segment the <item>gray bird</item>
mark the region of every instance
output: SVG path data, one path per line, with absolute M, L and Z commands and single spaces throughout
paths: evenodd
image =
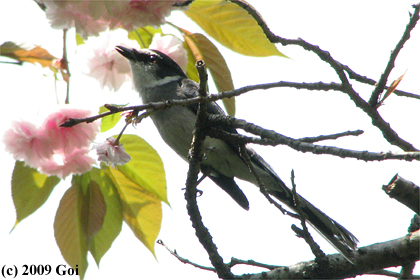
M 130 61 L 135 88 L 139 93 L 143 103 L 185 99 L 198 96 L 198 84 L 188 78 L 178 64 L 169 57 L 161 52 L 156 50 L 143 49 L 139 50 L 117 46 L 116 50 Z M 257 178 L 251 171 L 244 159 L 240 155 L 239 146 L 220 139 L 206 137 L 204 144 L 204 157 L 201 164 L 201 171 L 232 197 L 240 206 L 247 210 L 249 209 L 249 203 L 246 197 L 234 180 L 235 177 L 252 183 L 258 186 Z M 150 116 L 164 141 L 182 158 L 188 162 L 188 155 L 192 140 L 193 129 L 196 121 L 198 104 L 187 106 L 175 106 L 168 109 L 156 111 Z M 353 263 L 352 250 L 357 249 L 358 239 L 350 232 L 334 220 L 329 217 L 305 199 L 299 196 L 302 211 L 311 225 L 327 240 L 349 261 Z M 273 196 L 296 212 L 296 206 L 292 192 L 284 183 L 263 158 L 250 148 L 246 146 L 246 151 L 250 157 L 252 166 L 269 194 Z M 207 114 L 225 114 L 215 102 L 207 103 Z M 230 133 L 238 133 L 233 128 Z

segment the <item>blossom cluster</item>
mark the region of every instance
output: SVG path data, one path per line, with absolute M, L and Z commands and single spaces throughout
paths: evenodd
M 37 169 L 42 173 L 52 176 L 54 175 L 59 177 L 64 178 L 71 174 L 82 174 L 89 171 L 96 161 L 88 155 L 91 149 L 89 147 L 99 131 L 99 123 L 82 123 L 72 127 L 59 127 L 70 118 L 84 118 L 91 115 L 90 111 L 86 110 L 67 108 L 63 108 L 49 115 L 40 126 L 38 126 L 28 121 L 14 121 L 10 129 L 6 131 L 3 137 L 3 141 L 6 147 L 6 151 L 10 152 L 16 160 L 21 160 L 31 167 Z
M 139 46 L 135 41 L 127 39 L 127 33 L 123 30 L 116 30 L 102 32 L 99 37 L 90 37 L 84 45 L 80 46 L 77 55 L 79 63 L 83 68 L 83 73 L 97 80 L 102 90 L 107 86 L 109 90 L 118 91 L 125 82 L 132 79 L 132 75 L 129 64 L 127 59 L 119 54 L 115 49 L 115 46 L 120 45 L 134 48 Z
M 104 0 L 100 1 L 96 0 L 82 0 L 78 1 L 56 0 L 37 0 L 38 3 L 45 5 L 47 18 L 53 28 L 60 29 L 75 27 L 78 34 L 85 38 L 89 36 L 96 36 L 102 31 L 109 29 L 123 28 L 127 30 L 149 25 L 154 26 L 158 26 L 165 23 L 165 17 L 169 16 L 172 11 L 179 8 L 183 2 L 189 3 L 188 1 L 176 0 L 113 0 L 115 1 Z

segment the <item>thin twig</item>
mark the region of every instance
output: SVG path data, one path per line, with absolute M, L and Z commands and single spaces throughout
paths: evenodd
M 281 268 L 287 268 L 286 266 L 270 265 L 254 261 L 255 260 L 243 260 L 232 257 L 230 262 L 226 264 L 230 267 L 232 267 L 239 264 L 248 265 L 264 268 L 271 270 Z
M 151 102 L 146 104 L 140 105 L 121 107 L 108 104 L 104 105 L 110 111 L 91 117 L 79 119 L 70 119 L 60 126 L 69 127 L 85 122 L 90 123 L 106 116 L 120 112 L 134 110 L 141 111 L 149 109 L 157 110 L 161 110 L 176 106 L 183 106 L 201 102 L 211 102 L 226 98 L 234 97 L 255 90 L 267 89 L 283 87 L 312 90 L 322 90 L 326 91 L 330 90 L 334 90 L 338 91 L 342 89 L 342 85 L 335 83 L 324 83 L 320 82 L 314 83 L 298 83 L 292 82 L 281 81 L 277 82 L 253 85 L 246 86 L 233 90 L 205 96 L 179 100 L 170 100 L 159 102 Z
M 372 120 L 372 124 L 380 129 L 385 139 L 391 144 L 399 147 L 405 151 L 419 151 L 412 144 L 401 138 L 398 135 L 376 110 L 376 108 L 372 106 L 362 98 L 360 96 L 353 88 L 349 82 L 345 73 L 345 66 L 341 63 L 332 58 L 329 52 L 323 50 L 319 47 L 311 44 L 301 39 L 286 39 L 272 33 L 258 12 L 251 6 L 243 1 L 235 0 L 228 0 L 231 2 L 236 4 L 246 10 L 257 22 L 269 40 L 273 43 L 280 43 L 285 46 L 290 45 L 294 45 L 299 46 L 308 51 L 315 53 L 321 60 L 325 62 L 333 68 L 342 83 L 344 93 L 347 93 L 354 103 L 368 115 Z M 415 12 L 418 14 L 419 5 L 415 5 Z
M 64 81 L 65 79 L 66 85 L 66 95 L 65 104 L 69 104 L 70 100 L 69 101 L 70 85 L 70 78 L 71 74 L 70 73 L 68 61 L 67 56 L 67 33 L 68 29 L 66 28 L 67 29 L 63 29 L 63 55 L 61 61 L 61 62 L 64 67 L 61 68 L 64 73 L 63 76 Z
M 343 69 L 348 73 L 350 79 L 352 79 L 364 84 L 371 85 L 373 86 L 377 84 L 377 81 L 374 80 L 365 76 L 363 76 L 353 71 L 349 66 L 345 65 L 343 65 Z M 396 89 L 395 88 L 394 93 L 395 95 L 405 97 L 411 98 L 420 99 L 420 95 L 411 93 L 404 91 Z M 387 86 L 385 86 L 385 90 L 386 89 L 390 88 Z
M 257 180 L 257 186 L 259 187 L 260 191 L 271 204 L 272 204 L 284 214 L 285 214 L 294 218 L 299 219 L 299 216 L 294 213 L 289 211 L 285 209 L 270 196 L 265 187 L 261 179 L 261 178 L 256 171 L 252 163 L 249 155 L 246 150 L 244 144 L 240 145 L 240 155 L 241 157 L 247 165 L 249 169 Z
M 319 262 L 324 260 L 326 256 L 324 252 L 321 249 L 319 245 L 315 242 L 310 233 L 306 224 L 306 216 L 302 210 L 301 206 L 301 202 L 299 196 L 296 191 L 296 188 L 294 170 L 293 171 L 292 169 L 291 174 L 292 192 L 295 205 L 296 205 L 296 210 L 299 215 L 301 223 L 302 229 L 301 231 L 299 228 L 299 231 L 295 231 L 295 233 L 299 233 L 298 235 L 304 239 L 305 241 L 309 246 L 312 252 L 315 256 L 317 261 Z
M 225 132 L 218 132 L 231 141 L 235 141 L 235 138 L 240 143 L 256 143 L 264 145 L 286 145 L 300 152 L 310 152 L 316 154 L 328 154 L 338 156 L 344 158 L 348 157 L 368 161 L 379 161 L 393 159 L 411 161 L 416 160 L 420 160 L 420 152 L 397 153 L 388 152 L 372 153 L 374 152 L 352 150 L 322 145 L 317 145 L 300 141 L 295 139 L 278 133 L 272 130 L 268 130 L 254 124 L 228 116 L 216 115 L 209 115 L 207 121 L 211 124 L 217 126 L 223 126 L 237 128 L 261 137 L 261 139 L 253 137 L 241 136 Z M 208 133 L 212 136 L 218 135 L 209 131 Z
M 168 247 L 163 241 L 159 239 L 156 243 L 163 246 L 169 253 L 178 259 L 182 263 L 191 265 L 200 269 L 215 272 L 217 271 L 212 267 L 204 266 L 193 262 L 179 255 L 176 250 L 173 250 Z M 255 260 L 243 260 L 236 258 L 232 257 L 230 262 L 225 264 L 231 268 L 236 265 L 240 264 L 254 266 L 264 268 L 271 270 L 283 267 L 281 266 L 264 264 L 264 263 L 253 261 Z
M 177 250 L 172 250 L 167 246 L 163 243 L 163 241 L 159 239 L 159 240 L 156 241 L 156 243 L 161 245 L 174 256 L 180 261 L 185 264 L 189 264 L 200 269 L 216 272 L 214 268 L 200 265 L 180 256 L 176 251 Z
M 391 55 L 385 69 L 375 87 L 368 102 L 371 107 L 376 108 L 378 104 L 379 97 L 385 87 L 386 83 L 391 71 L 394 67 L 396 58 L 406 42 L 410 37 L 410 33 L 416 25 L 419 18 L 420 4 L 416 5 L 413 5 L 415 11 L 411 15 L 410 19 L 402 36 L 395 48 L 391 53 Z
M 321 135 L 313 137 L 307 137 L 296 139 L 299 141 L 310 143 L 312 143 L 327 140 L 333 140 L 337 139 L 341 137 L 348 136 L 358 136 L 364 133 L 364 131 L 360 130 L 357 130 L 353 131 L 348 131 L 334 134 L 326 135 Z

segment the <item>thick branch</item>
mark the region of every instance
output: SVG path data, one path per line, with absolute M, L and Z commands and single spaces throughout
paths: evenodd
M 420 188 L 412 182 L 405 179 L 396 174 L 392 179 L 388 185 L 384 185 L 382 188 L 391 198 L 395 198 L 399 202 L 403 204 L 412 210 L 419 215 L 420 203 L 419 201 L 420 197 Z
M 253 260 L 241 260 L 234 258 L 226 265 L 230 267 L 240 264 L 262 267 L 272 271 L 250 274 L 244 274 L 240 276 L 232 275 L 232 278 L 247 279 L 335 279 L 355 277 L 359 275 L 366 274 L 389 275 L 387 276 L 398 277 L 397 273 L 387 271 L 383 268 L 399 266 L 420 260 L 419 250 L 420 242 L 420 232 L 417 231 L 404 237 L 386 242 L 378 243 L 360 248 L 354 254 L 356 262 L 354 265 L 345 260 L 343 256 L 339 254 L 326 255 L 326 261 L 320 263 L 314 261 L 304 262 L 289 266 L 280 266 L 264 264 Z M 171 253 L 182 262 L 206 270 L 214 271 L 213 268 L 202 266 L 192 262 L 167 248 Z M 418 278 L 418 276 L 413 276 L 413 278 Z
M 399 266 L 403 264 L 420 260 L 419 252 L 420 238 L 420 233 L 418 231 L 404 237 L 397 239 L 360 248 L 354 254 L 356 262 L 355 266 L 351 264 L 338 254 L 328 255 L 327 261 L 320 264 L 313 262 L 303 262 L 292 266 L 275 269 L 271 271 L 253 274 L 246 274 L 242 275 L 242 279 L 336 279 L 354 277 L 358 275 L 366 274 L 372 272 L 376 272 L 385 268 Z
M 219 254 L 210 234 L 208 230 L 203 224 L 201 215 L 199 211 L 196 199 L 197 191 L 197 184 L 198 174 L 200 170 L 200 163 L 203 156 L 203 145 L 205 137 L 204 130 L 204 122 L 206 114 L 206 103 L 204 102 L 199 103 L 198 115 L 194 130 L 192 144 L 189 154 L 189 160 L 190 160 L 187 178 L 185 196 L 187 203 L 187 208 L 193 227 L 200 242 L 209 255 L 209 258 L 219 277 L 225 279 L 232 279 L 233 277 L 229 267 L 225 265 L 222 258 Z M 196 66 L 200 76 L 200 85 L 199 92 L 200 96 L 206 96 L 207 76 L 204 67 L 204 63 L 199 61 Z

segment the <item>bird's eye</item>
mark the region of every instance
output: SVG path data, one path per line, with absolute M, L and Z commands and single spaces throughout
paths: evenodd
M 150 55 L 149 60 L 151 61 L 149 62 L 156 63 L 157 62 L 157 58 L 159 58 L 155 55 Z

